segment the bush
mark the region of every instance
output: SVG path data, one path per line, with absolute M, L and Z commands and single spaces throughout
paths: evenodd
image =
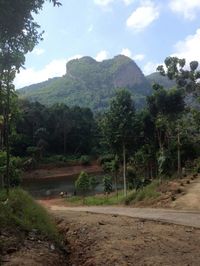
M 15 157 L 11 156 L 10 159 L 10 170 L 9 174 L 10 180 L 10 186 L 12 186 L 12 187 L 20 185 L 21 181 L 22 167 L 22 159 L 18 157 Z M 0 176 L 2 180 L 5 176 L 6 172 L 6 152 L 2 152 L 1 150 L 0 155 Z
M 89 165 L 90 163 L 90 157 L 87 155 L 82 155 L 80 158 L 80 163 L 83 165 Z
M 125 204 L 128 205 L 132 203 L 134 204 L 134 203 L 145 200 L 152 199 L 156 198 L 156 197 L 160 196 L 160 194 L 157 190 L 159 183 L 158 181 L 153 181 L 153 182 L 142 189 L 134 192 L 128 195 L 128 196 L 125 200 Z
M 90 178 L 89 176 L 90 190 L 94 190 L 99 183 L 97 180 L 97 178 L 93 176 L 91 176 Z
M 195 163 L 194 172 L 199 173 L 200 173 L 200 158 L 199 158 L 195 160 Z
M 82 155 L 80 158 L 80 163 L 83 165 L 89 165 L 90 163 L 90 157 L 86 155 Z
M 89 176 L 86 172 L 82 171 L 79 175 L 79 176 L 75 183 L 75 187 L 77 191 L 84 194 L 90 190 L 90 180 Z
M 103 183 L 104 191 L 105 193 L 110 194 L 112 191 L 112 177 L 108 176 L 105 176 L 103 179 Z
M 99 158 L 99 163 L 102 165 L 106 163 L 110 162 L 115 159 L 115 156 L 112 154 L 106 154 L 108 155 L 104 155 Z
M 38 204 L 37 204 L 29 194 L 21 189 L 11 189 L 10 191 L 9 198 L 6 202 L 7 197 L 5 191 L 0 190 L 0 228 L 10 230 L 8 229 L 17 228 L 21 231 L 28 232 L 33 230 L 37 230 L 38 234 L 40 234 L 44 236 L 48 239 L 54 240 L 58 239 L 58 233 L 55 225 L 54 225 L 45 209 L 44 209 Z

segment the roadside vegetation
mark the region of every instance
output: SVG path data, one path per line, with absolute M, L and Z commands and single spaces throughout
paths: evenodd
M 45 209 L 35 202 L 35 200 L 26 192 L 21 189 L 17 188 L 11 190 L 8 199 L 5 190 L 0 191 L 0 228 L 1 232 L 6 231 L 11 231 L 16 230 L 16 232 L 24 232 L 24 234 L 28 234 L 29 232 L 34 231 L 40 236 L 49 240 L 55 241 L 59 241 L 59 235 L 56 226 L 49 215 Z

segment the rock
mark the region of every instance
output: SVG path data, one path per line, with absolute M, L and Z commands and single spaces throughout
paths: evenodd
M 101 225 L 105 225 L 105 223 L 101 221 L 99 221 L 98 224 Z
M 13 247 L 9 247 L 11 248 L 7 249 L 6 253 L 7 251 L 7 254 L 11 254 L 16 252 L 17 250 L 17 248 Z
M 55 245 L 53 244 L 50 245 L 50 250 L 53 251 L 55 250 Z

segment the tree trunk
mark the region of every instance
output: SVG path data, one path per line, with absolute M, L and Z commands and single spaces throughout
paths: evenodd
M 63 135 L 64 133 L 63 140 L 63 151 L 65 156 L 66 152 L 66 126 L 64 121 L 63 120 L 64 126 Z
M 117 174 L 116 171 L 114 175 L 115 183 L 115 189 L 117 197 L 118 199 L 118 189 L 117 184 L 118 186 L 117 178 Z
M 5 120 L 5 137 L 6 155 L 6 169 L 5 180 L 7 196 L 9 196 L 10 180 L 10 145 L 9 141 L 10 127 L 9 117 L 10 111 L 10 88 L 9 79 L 10 73 L 8 73 L 6 87 L 6 93 L 7 91 L 6 99 L 6 103 Z
M 125 145 L 123 142 L 123 173 L 124 187 L 124 195 L 126 198 L 127 194 L 127 190 L 126 175 L 126 152 Z
M 177 167 L 178 177 L 181 178 L 181 161 L 180 146 L 180 131 L 178 126 L 177 141 L 177 158 L 178 162 Z

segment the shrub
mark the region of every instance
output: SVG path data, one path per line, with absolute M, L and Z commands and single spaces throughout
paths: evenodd
M 125 200 L 125 204 L 128 205 L 131 203 L 133 203 L 133 204 L 140 201 L 151 199 L 153 199 L 159 196 L 160 196 L 160 194 L 157 190 L 159 183 L 158 181 L 155 181 L 153 182 L 142 189 L 137 191 L 135 191 L 128 195 L 128 196 Z
M 108 176 L 106 176 L 103 178 L 103 182 L 104 192 L 109 194 L 110 193 L 112 192 L 112 177 Z
M 89 179 L 90 187 L 91 190 L 94 190 L 99 183 L 97 180 L 97 178 L 93 176 L 92 175 Z
M 83 165 L 89 165 L 90 163 L 90 157 L 86 155 L 82 155 L 80 158 L 80 163 Z
M 112 154 L 106 154 L 108 155 L 104 155 L 99 158 L 99 163 L 102 165 L 106 163 L 111 162 L 113 159 L 114 161 L 115 156 Z
M 79 175 L 78 179 L 76 180 L 75 185 L 76 190 L 85 195 L 87 191 L 88 192 L 90 188 L 90 180 L 89 176 L 86 172 L 82 171 Z
M 18 158 L 20 157 L 15 157 L 11 156 L 10 159 L 10 170 L 9 174 L 10 180 L 10 186 L 15 187 L 13 186 L 17 186 L 21 183 L 22 165 L 22 159 Z M 5 175 L 6 173 L 6 152 L 2 152 L 1 150 L 0 155 L 0 176 L 2 180 Z

